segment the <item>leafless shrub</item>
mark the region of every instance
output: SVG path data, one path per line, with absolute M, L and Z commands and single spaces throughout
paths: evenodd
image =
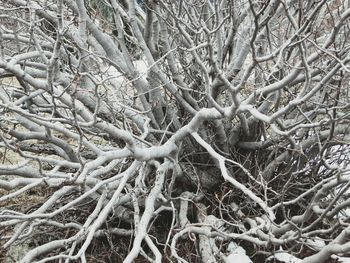
M 280 249 L 301 258 L 303 262 L 325 262 L 333 255 L 344 255 L 350 252 L 349 233 L 349 140 L 349 32 L 349 1 L 298 1 L 294 0 L 250 1 L 209 0 L 147 1 L 20 0 L 2 1 L 0 5 L 0 121 L 1 154 L 0 177 L 0 243 L 8 258 L 12 257 L 10 250 L 21 242 L 29 242 L 28 251 L 18 262 L 216 262 L 227 260 L 229 242 L 234 241 L 245 249 L 254 262 L 261 262 Z M 324 245 L 314 247 L 315 239 Z

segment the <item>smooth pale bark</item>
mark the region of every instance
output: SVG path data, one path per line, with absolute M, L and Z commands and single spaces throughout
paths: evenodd
M 244 1 L 135 1 L 114 0 L 104 1 L 62 0 L 34 1 L 0 1 L 0 223 L 1 245 L 7 250 L 18 242 L 29 240 L 33 244 L 19 262 L 77 261 L 86 262 L 94 258 L 120 256 L 126 263 L 140 260 L 190 262 L 215 262 L 228 256 L 230 241 L 243 247 L 253 262 L 280 249 L 300 258 L 307 253 L 302 262 L 320 262 L 335 254 L 349 254 L 348 236 L 350 175 L 349 124 L 349 26 L 350 10 L 348 1 Z M 324 246 L 305 251 L 308 240 L 323 239 Z M 98 240 L 110 247 L 98 254 L 93 248 Z M 36 237 L 44 230 L 51 234 L 51 240 Z M 121 235 L 128 244 L 114 243 Z

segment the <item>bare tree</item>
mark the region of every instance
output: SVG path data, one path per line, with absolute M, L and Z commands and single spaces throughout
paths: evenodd
M 349 95 L 350 27 L 350 2 L 337 0 L 302 1 L 298 0 L 163 0 L 128 1 L 122 0 L 86 1 L 81 0 L 2 0 L 0 6 L 0 132 L 1 142 L 0 189 L 0 242 L 5 254 L 18 243 L 28 242 L 28 250 L 18 262 L 228 262 L 228 244 L 232 241 L 245 249 L 248 256 L 255 262 L 262 262 L 281 249 L 305 262 L 325 262 L 332 256 L 350 254 L 350 203 L 348 199 L 350 183 L 350 99 Z

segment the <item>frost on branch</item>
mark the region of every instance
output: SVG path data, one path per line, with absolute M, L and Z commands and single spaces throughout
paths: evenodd
M 347 257 L 350 252 L 349 233 L 349 211 L 350 165 L 349 34 L 350 2 L 335 0 L 308 1 L 282 0 L 261 1 L 195 0 L 160 1 L 154 0 L 44 0 L 0 0 L 0 232 L 1 260 L 11 262 L 224 262 L 238 254 L 248 262 L 263 262 L 285 255 L 300 262 L 329 262 Z

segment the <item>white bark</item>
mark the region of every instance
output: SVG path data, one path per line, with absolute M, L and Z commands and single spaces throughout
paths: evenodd
M 332 255 L 350 253 L 348 238 L 350 169 L 349 132 L 349 85 L 350 81 L 349 28 L 350 9 L 348 1 L 252 1 L 169 1 L 73 0 L 0 1 L 0 244 L 6 251 L 21 241 L 37 240 L 19 262 L 78 261 L 87 262 L 99 257 L 118 257 L 125 262 L 142 261 L 215 262 L 227 256 L 227 246 L 231 241 L 244 249 L 253 262 L 267 258 L 282 246 L 284 252 L 297 257 L 306 253 L 304 244 L 314 239 L 325 239 L 325 246 L 312 248 L 301 262 L 322 262 Z M 102 251 L 92 249 L 99 242 L 109 245 L 99 247 Z M 125 242 L 116 243 L 120 235 Z M 38 238 L 44 231 L 50 235 Z

